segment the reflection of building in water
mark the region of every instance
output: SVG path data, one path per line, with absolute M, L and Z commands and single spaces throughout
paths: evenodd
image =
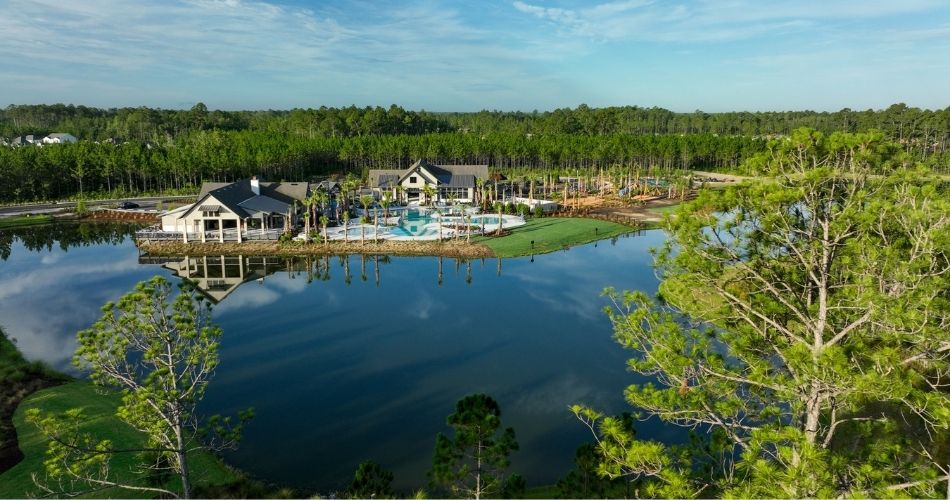
M 281 271 L 295 271 L 295 266 L 286 259 L 273 256 L 200 256 L 180 258 L 165 262 L 164 267 L 170 269 L 179 277 L 189 279 L 196 282 L 199 289 L 215 303 L 220 302 L 243 283 L 254 280 L 261 280 L 266 276 Z

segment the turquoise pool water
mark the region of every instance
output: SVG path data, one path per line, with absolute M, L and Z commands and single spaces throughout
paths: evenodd
M 402 236 L 424 236 L 436 234 L 439 230 L 425 227 L 431 223 L 438 223 L 437 219 L 432 218 L 429 211 L 416 209 L 406 209 L 398 213 L 400 219 L 398 225 L 390 228 L 391 234 Z

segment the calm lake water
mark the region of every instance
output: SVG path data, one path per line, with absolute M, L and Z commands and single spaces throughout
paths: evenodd
M 360 460 L 373 459 L 395 473 L 395 486 L 407 490 L 425 485 L 437 431 L 447 431 L 445 420 L 459 398 L 474 392 L 487 392 L 501 404 L 503 423 L 515 429 L 521 449 L 512 456 L 512 470 L 525 476 L 529 485 L 551 484 L 571 468 L 575 449 L 590 436 L 568 411 L 569 404 L 582 403 L 613 413 L 630 410 L 623 400 L 623 388 L 639 379 L 623 369 L 631 354 L 615 344 L 600 292 L 606 286 L 655 292 L 657 286 L 648 249 L 662 244 L 663 232 L 651 231 L 546 255 L 513 259 L 457 262 L 440 259 L 410 257 L 289 260 L 271 257 L 144 260 L 123 230 L 107 226 L 60 227 L 0 234 L 0 322 L 27 356 L 68 371 L 77 331 L 88 327 L 100 314 L 101 305 L 128 292 L 137 282 L 154 276 L 207 275 L 208 294 L 220 300 L 213 315 L 223 329 L 220 365 L 202 407 L 208 413 L 234 413 L 249 406 L 257 409 L 239 451 L 227 455 L 228 461 L 260 478 L 324 492 L 344 487 Z M 647 422 L 638 424 L 638 435 L 670 441 L 681 435 L 673 429 Z

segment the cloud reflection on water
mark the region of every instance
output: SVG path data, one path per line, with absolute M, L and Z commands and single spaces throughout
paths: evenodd
M 570 467 L 574 448 L 588 437 L 566 409 L 570 403 L 587 403 L 611 413 L 625 409 L 621 390 L 634 379 L 623 370 L 627 354 L 614 344 L 599 294 L 607 286 L 656 290 L 646 248 L 659 244 L 662 235 L 651 233 L 617 243 L 581 246 L 565 252 L 504 261 L 500 277 L 493 261 L 473 263 L 471 283 L 466 282 L 466 265 L 445 259 L 441 286 L 437 286 L 438 266 L 433 258 L 393 258 L 380 266 L 381 284 L 374 284 L 374 261 L 366 261 L 368 280 L 362 282 L 359 258 L 348 263 L 354 279 L 346 285 L 338 258 L 330 259 L 330 280 L 307 283 L 307 274 L 280 272 L 240 285 L 215 308 L 214 318 L 223 328 L 220 365 L 203 406 L 208 413 L 230 413 L 253 405 L 257 414 L 240 448 L 229 459 L 260 477 L 327 491 L 333 482 L 349 476 L 360 460 L 372 458 L 396 473 L 397 488 L 422 485 L 437 431 L 445 430 L 445 419 L 460 396 L 485 391 L 500 401 L 506 425 L 515 426 L 523 449 L 513 457 L 513 467 L 532 483 L 551 482 Z M 47 360 L 59 367 L 66 366 L 74 348 L 74 333 L 94 322 L 104 301 L 116 299 L 142 279 L 170 272 L 160 267 L 137 265 L 135 248 L 127 244 L 23 255 L 22 251 L 0 266 L 0 287 L 6 294 L 0 305 L 2 320 L 30 358 Z

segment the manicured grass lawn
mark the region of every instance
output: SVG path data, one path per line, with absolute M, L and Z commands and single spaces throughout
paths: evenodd
M 475 240 L 487 246 L 499 257 L 512 257 L 546 253 L 577 245 L 613 237 L 633 231 L 630 227 L 610 222 L 592 219 L 574 218 L 541 218 L 539 219 L 529 219 L 524 226 L 513 228 L 510 235 L 498 238 L 479 238 Z
M 20 447 L 26 457 L 21 462 L 0 476 L 0 498 L 16 498 L 43 496 L 32 480 L 31 473 L 36 473 L 42 478 L 44 470 L 43 463 L 47 442 L 35 426 L 25 422 L 25 411 L 30 408 L 38 408 L 45 412 L 62 413 L 71 408 L 82 407 L 90 422 L 83 428 L 102 439 L 109 438 L 121 448 L 134 448 L 143 444 L 143 435 L 118 419 L 114 415 L 120 400 L 116 393 L 102 393 L 100 389 L 85 381 L 73 381 L 62 385 L 39 391 L 24 400 L 19 406 L 14 416 Z M 189 464 L 193 472 L 192 481 L 197 487 L 230 483 L 239 479 L 239 475 L 210 453 L 197 453 L 189 458 Z M 119 477 L 128 480 L 135 476 L 128 470 L 135 460 L 133 454 L 123 454 L 113 458 L 112 469 Z M 126 490 L 104 490 L 91 494 L 92 497 L 120 497 L 125 498 L 152 497 L 156 495 Z M 177 491 L 178 480 L 173 480 L 167 484 Z
M 675 212 L 679 207 L 679 203 L 674 205 L 665 206 L 650 208 L 648 209 L 650 212 L 658 214 L 663 215 Z
M 4 229 L 51 223 L 53 221 L 53 217 L 49 215 L 35 215 L 27 216 L 13 216 L 0 218 L 0 229 Z

